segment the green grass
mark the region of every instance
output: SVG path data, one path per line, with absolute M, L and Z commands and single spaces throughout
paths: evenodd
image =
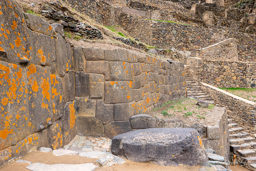
M 38 14 L 31 10 L 27 10 L 26 13 L 32 14 L 37 16 L 41 16 L 42 15 Z
M 163 107 L 173 102 L 174 101 L 170 101 L 166 102 L 160 106 L 152 110 L 154 111 L 158 110 Z
M 208 107 L 208 109 L 213 109 L 215 105 L 211 104 L 209 104 Z
M 220 88 L 219 89 L 226 90 L 229 89 L 227 90 L 232 91 L 239 90 L 249 92 L 256 91 L 256 88 Z
M 196 115 L 199 119 L 206 119 L 204 116 Z
M 145 20 L 155 21 L 167 23 L 171 23 L 183 25 L 189 26 L 193 26 L 188 24 L 172 21 L 159 20 L 147 19 Z
M 192 116 L 194 114 L 191 112 L 186 112 L 184 115 L 184 117 Z
M 73 36 L 72 37 L 71 33 L 65 32 L 64 33 L 68 38 L 72 38 Z
M 110 30 L 111 31 L 116 33 L 117 32 L 116 27 L 117 26 L 103 26 L 106 28 Z
M 84 37 L 77 35 L 76 34 L 73 38 L 78 41 L 82 39 Z

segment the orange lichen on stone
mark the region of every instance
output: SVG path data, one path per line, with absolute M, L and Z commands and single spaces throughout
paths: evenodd
M 16 116 L 17 121 L 18 119 L 19 121 L 20 116 L 21 117 L 18 113 Z
M 40 59 L 41 57 L 41 62 L 45 63 L 46 61 L 46 56 L 44 56 L 44 53 L 42 49 L 39 49 L 38 52 Z
M 14 24 L 10 27 L 13 29 L 14 31 L 17 27 L 17 25 L 16 21 L 11 22 Z
M 129 84 L 128 82 L 129 87 L 132 88 L 133 82 L 131 80 Z
M 17 47 L 21 46 L 21 40 L 17 35 L 17 40 L 16 38 L 15 43 L 16 47 Z
M 28 67 L 27 76 L 28 77 L 32 74 L 36 73 L 36 66 L 33 64 L 32 64 Z
M 3 106 L 6 106 L 8 103 L 8 98 L 3 98 L 1 102 Z
M 72 129 L 75 125 L 76 116 L 75 115 L 74 102 L 72 103 L 74 104 L 69 104 L 70 114 L 70 129 Z
M 112 85 L 113 87 L 113 85 L 118 83 L 119 82 L 110 81 L 110 85 Z
M 49 89 L 50 91 L 50 86 L 49 82 L 45 79 L 43 79 L 43 83 L 41 84 L 42 92 L 42 93 L 45 99 L 46 98 L 49 102 L 50 100 L 50 96 Z
M 8 129 L 3 129 L 5 130 L 1 130 L 0 133 L 0 138 L 5 139 L 6 139 L 8 135 L 13 133 L 13 129 L 9 131 Z
M 204 147 L 202 140 L 199 136 L 197 136 L 199 143 L 200 147 L 204 148 L 202 147 Z

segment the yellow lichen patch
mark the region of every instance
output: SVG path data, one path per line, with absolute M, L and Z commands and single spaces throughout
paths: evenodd
M 42 49 L 39 49 L 38 52 L 40 59 L 41 57 L 41 62 L 44 63 L 46 62 L 46 56 L 44 56 L 44 53 Z
M 32 125 L 32 123 L 30 121 L 28 124 L 28 127 L 31 127 Z
M 41 107 L 47 109 L 48 109 L 48 104 L 46 104 L 43 102 L 42 101 Z
M 10 27 L 13 29 L 14 31 L 17 27 L 17 25 L 16 21 L 11 22 L 14 24 Z
M 131 80 L 128 84 L 131 89 L 132 87 L 133 82 Z
M 110 81 L 110 85 L 112 85 L 113 87 L 113 85 L 118 83 L 119 82 Z
M 9 131 L 8 129 L 3 129 L 5 130 L 1 130 L 0 133 L 0 138 L 5 139 L 6 139 L 8 135 L 13 133 L 13 129 Z
M 204 148 L 202 147 L 204 147 L 203 144 L 202 139 L 198 136 L 197 136 L 199 143 L 200 147 Z
M 20 47 L 21 45 L 21 40 L 17 35 L 17 40 L 16 38 L 15 43 L 16 47 Z
M 43 83 L 41 84 L 42 92 L 42 93 L 45 99 L 46 98 L 49 102 L 50 100 L 50 96 L 49 89 L 50 91 L 50 86 L 49 82 L 45 79 L 43 79 Z
M 71 104 L 69 104 L 70 114 L 70 129 L 72 129 L 75 125 L 76 116 L 75 115 L 74 102 Z
M 4 53 L 4 50 L 1 46 L 0 48 L 0 51 L 3 51 Z
M 18 113 L 16 116 L 17 121 L 18 119 L 19 121 L 20 116 L 21 117 Z
M 38 91 L 39 88 L 36 80 L 35 79 L 32 86 L 32 90 L 35 92 L 39 92 Z
M 6 106 L 8 103 L 8 98 L 3 98 L 1 102 L 2 104 L 2 105 Z
M 33 64 L 32 64 L 28 67 L 27 76 L 28 77 L 32 74 L 36 73 L 36 66 Z

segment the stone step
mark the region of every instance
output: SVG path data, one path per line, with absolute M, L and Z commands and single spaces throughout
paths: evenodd
M 249 157 L 247 156 L 255 155 L 256 153 L 254 150 L 249 149 L 246 149 L 242 150 L 237 150 L 238 154 L 244 157 Z
M 236 123 L 231 123 L 227 125 L 229 126 L 227 127 L 232 128 L 238 126 L 238 124 Z
M 248 157 L 244 158 L 245 161 L 249 164 L 256 164 L 256 157 Z
M 233 120 L 234 119 L 228 119 L 228 123 L 231 123 Z
M 252 169 L 256 169 L 256 164 L 251 164 L 249 165 Z
M 251 137 L 244 137 L 246 138 L 241 138 L 243 139 L 245 143 L 249 143 L 250 142 L 255 141 L 255 138 Z
M 237 128 L 233 128 L 229 129 L 229 133 L 236 133 L 240 132 L 244 130 L 242 127 L 235 127 Z
M 242 133 L 230 134 L 229 137 L 232 138 L 243 138 L 249 135 L 249 133 L 245 132 L 240 132 Z
M 234 144 L 235 145 L 230 145 L 230 151 L 234 153 L 238 151 L 236 150 L 250 149 L 251 147 L 252 146 L 248 143 L 245 143 L 240 145 Z
M 244 143 L 244 140 L 240 138 L 236 138 L 238 139 L 230 139 L 230 144 L 233 145 L 239 145 Z
M 249 143 L 251 146 L 251 148 L 256 148 L 256 142 L 251 142 Z

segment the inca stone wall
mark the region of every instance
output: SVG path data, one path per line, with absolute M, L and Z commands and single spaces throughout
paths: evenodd
M 74 54 L 81 54 L 79 60 L 85 59 L 82 57 L 83 51 L 86 62 L 78 62 L 83 65 L 76 66 L 77 57 L 75 55 L 75 69 L 80 67 L 80 71 L 76 71 L 76 100 L 78 104 L 77 110 L 79 119 L 78 133 L 82 135 L 102 136 L 104 135 L 111 138 L 115 135 L 126 132 L 131 131 L 131 127 L 129 121 L 130 117 L 136 114 L 146 113 L 157 106 L 169 100 L 185 96 L 185 91 L 186 91 L 184 66 L 182 63 L 176 62 L 170 63 L 165 60 L 128 50 L 118 48 L 110 49 L 108 47 L 102 48 L 92 48 L 88 49 L 76 48 L 74 50 Z
M 131 130 L 129 119 L 132 115 L 146 112 L 168 100 L 184 96 L 185 92 L 185 76 L 183 64 L 176 62 L 171 64 L 164 60 L 143 54 L 124 49 L 107 47 L 97 48 L 93 45 L 89 47 L 75 47 L 66 41 L 61 30 L 56 30 L 40 17 L 30 14 L 24 14 L 14 0 L 1 0 L 0 5 L 0 90 L 1 94 L 0 103 L 1 118 L 0 131 L 0 165 L 14 158 L 24 155 L 34 146 L 39 147 L 43 146 L 55 149 L 69 143 L 77 133 L 84 135 L 105 136 L 111 137 L 117 134 Z
M 228 114 L 231 119 L 232 119 L 237 123 L 244 128 L 249 132 L 253 133 L 255 129 L 255 121 L 256 107 L 256 103 L 239 97 L 225 91 L 213 86 L 209 85 L 205 83 L 201 83 L 201 87 L 203 91 L 207 92 L 210 96 L 216 100 L 218 104 L 220 104 L 224 106 L 230 111 Z

